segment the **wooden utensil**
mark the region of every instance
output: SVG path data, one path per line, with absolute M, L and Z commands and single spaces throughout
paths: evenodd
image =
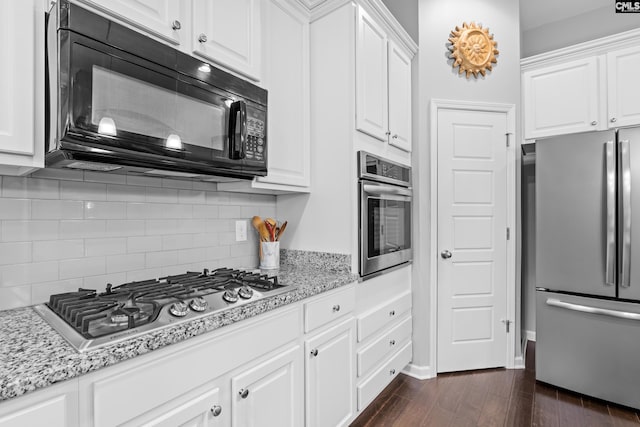
M 279 240 L 281 236 L 285 230 L 287 225 L 287 221 L 286 221 L 280 226 L 279 230 L 276 235 L 275 240 L 275 241 L 279 241 Z

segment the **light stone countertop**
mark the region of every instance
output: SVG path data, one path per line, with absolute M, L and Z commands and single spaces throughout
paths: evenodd
M 278 279 L 281 284 L 297 286 L 293 290 L 238 307 L 229 309 L 106 347 L 80 354 L 43 319 L 30 307 L 0 311 L 0 401 L 8 399 L 127 360 L 152 351 L 220 328 L 225 326 L 357 281 L 358 277 L 350 273 L 350 256 L 313 252 L 287 250 L 281 253 L 281 267 L 278 273 Z

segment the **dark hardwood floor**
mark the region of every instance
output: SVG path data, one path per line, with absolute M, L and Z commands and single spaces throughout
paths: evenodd
M 500 426 L 607 427 L 630 426 L 640 427 L 640 411 L 618 406 L 543 384 L 535 382 L 535 343 L 528 343 L 525 370 L 515 370 L 495 369 L 444 374 L 430 380 L 417 380 L 401 373 L 350 426 L 354 427 L 395 426 L 407 427 L 420 426 L 449 427 L 468 426 Z

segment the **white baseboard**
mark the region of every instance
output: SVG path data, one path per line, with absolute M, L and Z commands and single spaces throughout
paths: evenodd
M 408 364 L 403 370 L 402 372 L 407 375 L 420 380 L 428 379 L 433 378 L 436 376 L 432 371 L 431 366 L 420 366 L 412 364 Z
M 514 369 L 524 369 L 525 367 L 525 363 L 524 358 L 523 356 L 519 356 L 514 359 Z
M 524 330 L 524 337 L 526 341 L 531 341 L 535 342 L 536 340 L 536 331 Z

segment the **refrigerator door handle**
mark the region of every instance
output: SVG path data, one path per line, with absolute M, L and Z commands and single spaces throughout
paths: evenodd
M 621 249 L 620 278 L 620 286 L 630 288 L 630 267 L 631 231 L 631 189 L 630 148 L 629 140 L 619 140 L 620 164 L 621 211 Z
M 614 140 L 605 142 L 606 164 L 606 254 L 605 277 L 605 284 L 611 286 L 615 285 L 616 255 L 616 177 L 615 150 Z
M 640 313 L 626 312 L 607 309 L 571 303 L 552 298 L 548 298 L 546 301 L 547 305 L 579 312 L 601 315 L 629 320 L 640 321 Z

